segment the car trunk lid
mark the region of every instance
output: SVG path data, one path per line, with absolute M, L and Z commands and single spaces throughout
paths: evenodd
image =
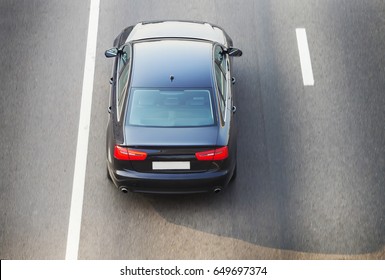
M 138 151 L 145 152 L 148 156 L 143 160 L 133 160 L 129 162 L 135 171 L 141 172 L 162 173 L 179 173 L 202 172 L 217 169 L 218 165 L 209 160 L 197 160 L 196 153 L 208 150 L 215 149 L 216 145 L 218 131 L 216 126 L 198 127 L 174 127 L 170 128 L 164 127 L 159 128 L 155 127 L 148 127 L 130 126 L 126 131 L 126 147 Z

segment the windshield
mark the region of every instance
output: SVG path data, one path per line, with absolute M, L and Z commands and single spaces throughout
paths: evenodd
M 127 110 L 127 119 L 126 123 L 129 125 L 144 126 L 167 127 L 190 127 L 214 125 L 215 121 L 213 111 L 212 100 L 210 90 L 206 89 L 190 89 L 186 90 L 176 89 L 160 89 L 145 89 L 133 88 L 130 95 L 129 110 Z

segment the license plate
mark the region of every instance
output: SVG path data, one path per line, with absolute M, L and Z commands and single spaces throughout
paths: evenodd
M 190 168 L 190 162 L 188 161 L 181 161 L 175 162 L 166 161 L 162 162 L 152 162 L 152 169 L 155 170 L 189 170 Z

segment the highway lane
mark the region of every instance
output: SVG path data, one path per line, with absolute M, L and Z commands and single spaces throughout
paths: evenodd
M 222 259 L 375 258 L 385 258 L 384 140 L 384 55 L 382 50 L 385 34 L 383 18 L 385 6 L 381 1 L 261 1 L 175 1 L 115 1 L 101 1 L 93 102 L 79 256 L 83 259 L 121 259 L 184 258 Z M 105 177 L 105 138 L 111 62 L 103 57 L 104 50 L 110 47 L 114 38 L 125 26 L 144 20 L 163 18 L 205 20 L 221 25 L 233 38 L 235 45 L 244 51 L 244 57 L 234 60 L 235 68 L 239 130 L 239 167 L 237 180 L 225 191 L 217 195 L 178 196 L 164 197 L 119 193 Z M 1 142 L 10 147 L 2 150 L 2 183 L 1 204 L 6 210 L 0 221 L 2 225 L 0 258 L 64 258 L 73 168 L 84 54 L 77 50 L 84 50 L 88 7 L 86 2 L 79 10 L 62 3 L 49 5 L 55 13 L 45 16 L 53 19 L 59 15 L 60 5 L 65 5 L 66 14 L 75 14 L 71 23 L 60 17 L 72 37 L 72 44 L 58 35 L 59 45 L 69 49 L 66 57 L 58 59 L 72 66 L 73 72 L 65 75 L 74 82 L 51 89 L 58 95 L 58 88 L 70 88 L 76 95 L 67 96 L 58 108 L 63 135 L 51 136 L 63 148 L 59 163 L 50 158 L 56 149 L 36 149 L 33 155 L 42 154 L 39 164 L 28 170 L 20 154 L 11 167 L 5 163 L 6 151 L 15 151 L 14 142 L 16 131 L 28 121 L 32 131 L 43 128 L 54 132 L 60 121 L 39 123 L 36 115 L 21 115 L 14 128 L 2 122 Z M 315 79 L 315 87 L 303 87 L 295 31 L 299 27 L 306 28 Z M 10 122 L 16 114 L 4 103 L 10 99 L 11 79 L 2 75 L 1 118 Z M 34 197 L 27 202 L 9 185 L 25 183 L 27 174 L 37 176 L 29 193 Z M 24 96 L 17 100 L 24 105 L 23 110 L 33 112 L 35 102 Z M 43 72 L 47 84 L 61 82 L 51 72 Z M 61 175 L 51 193 L 42 195 L 51 180 Z M 33 50 L 48 42 L 39 32 Z M 38 208 L 39 218 L 19 217 L 21 212 L 31 213 Z M 44 87 L 37 89 L 35 96 L 46 101 Z M 26 174 L 14 183 L 15 177 L 27 170 Z M 51 168 L 50 175 L 45 175 L 45 164 Z M 28 140 L 39 144 L 39 136 Z M 24 15 L 28 8 L 14 11 Z M 17 41 L 25 36 L 20 29 Z M 1 60 L 11 63 L 3 54 Z M 24 82 L 25 89 L 30 88 L 30 83 Z M 54 117 L 45 111 L 44 116 Z M 56 100 L 49 100 L 52 107 Z
M 364 253 L 380 249 L 384 242 L 383 176 L 384 164 L 384 130 L 381 123 L 384 118 L 382 107 L 384 99 L 379 88 L 383 87 L 382 73 L 377 63 L 383 63 L 383 54 L 376 50 L 385 35 L 380 33 L 381 19 L 379 2 L 369 7 L 363 2 L 345 2 L 327 1 L 322 3 L 297 5 L 272 2 L 264 7 L 272 12 L 260 24 L 268 23 L 267 28 L 273 36 L 265 38 L 266 45 L 277 46 L 272 61 L 261 54 L 260 66 L 270 64 L 271 73 L 265 79 L 261 76 L 267 94 L 263 94 L 267 149 L 269 154 L 271 179 L 281 194 L 278 198 L 281 206 L 282 248 L 327 253 Z M 284 26 L 291 28 L 306 27 L 308 36 L 316 83 L 314 87 L 302 88 L 290 73 L 295 65 L 293 44 L 290 30 L 275 33 Z M 304 7 L 306 12 L 300 14 L 300 7 Z M 368 94 L 374 99 L 369 102 Z M 272 82 L 269 77 L 275 77 Z
M 83 71 L 86 33 L 88 14 L 88 1 L 21 1 L 4 1 L 0 1 L 0 65 L 1 69 L 0 82 L 0 139 L 1 145 L 0 156 L 1 160 L 0 171 L 0 203 L 1 207 L 0 224 L 0 259 L 62 259 L 65 255 L 66 241 L 71 193 Z

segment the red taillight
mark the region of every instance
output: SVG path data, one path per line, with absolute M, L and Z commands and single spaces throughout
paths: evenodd
M 228 156 L 228 148 L 229 147 L 226 146 L 213 150 L 204 151 L 195 153 L 197 159 L 200 160 L 205 160 L 212 161 L 223 160 L 227 158 Z
M 145 152 L 134 150 L 126 148 L 116 145 L 114 149 L 114 157 L 119 160 L 145 160 L 147 156 L 147 153 Z

